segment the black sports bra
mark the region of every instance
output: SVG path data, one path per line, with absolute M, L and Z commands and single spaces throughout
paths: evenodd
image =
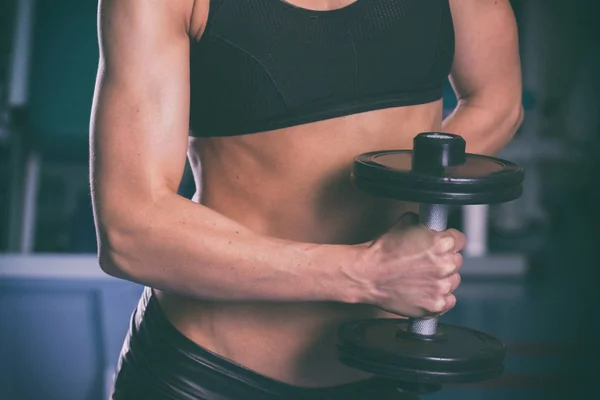
M 329 11 L 314 11 L 297 7 L 283 0 L 211 0 L 207 26 L 201 39 L 191 43 L 191 96 L 190 123 L 191 135 L 200 137 L 229 136 L 267 131 L 371 110 L 431 102 L 442 98 L 442 89 L 450 70 L 454 54 L 454 29 L 448 0 L 360 0 L 340 9 Z

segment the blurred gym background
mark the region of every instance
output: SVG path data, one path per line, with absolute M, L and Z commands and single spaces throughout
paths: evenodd
M 1 0 L 0 5 L 0 400 L 106 400 L 107 388 L 130 316 L 141 287 L 104 276 L 96 264 L 96 246 L 88 183 L 88 126 L 98 55 L 96 35 L 96 0 Z M 600 376 L 600 366 L 595 325 L 600 262 L 596 242 L 597 225 L 600 220 L 600 156 L 600 63 L 598 2 L 591 0 L 514 0 L 520 30 L 526 119 L 515 139 L 501 156 L 521 164 L 527 173 L 525 194 L 520 200 L 502 206 L 462 208 L 452 222 L 469 236 L 458 306 L 443 319 L 492 333 L 507 344 L 508 356 L 504 377 L 484 384 L 450 387 L 429 399 L 467 399 L 599 398 L 595 382 Z M 195 188 L 185 173 L 180 192 L 189 197 Z M 445 96 L 445 109 L 450 110 L 456 101 L 448 86 Z

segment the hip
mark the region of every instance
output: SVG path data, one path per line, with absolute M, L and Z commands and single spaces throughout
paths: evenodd
M 156 300 L 169 323 L 185 338 L 207 350 L 273 379 L 302 387 L 322 387 L 342 384 L 371 377 L 360 371 L 349 368 L 338 361 L 337 344 L 337 332 L 340 325 L 346 321 L 365 318 L 383 318 L 398 317 L 366 305 L 351 305 L 335 303 L 215 303 L 195 301 L 157 292 Z
M 298 399 L 343 399 L 347 400 L 372 398 L 396 400 L 414 398 L 398 392 L 393 382 L 371 377 L 358 378 L 346 383 L 332 384 L 320 387 L 310 387 L 291 384 L 263 374 L 249 367 L 214 352 L 191 340 L 170 323 L 150 289 L 146 289 L 132 317 L 131 325 L 120 356 L 112 396 L 113 400 L 127 400 L 141 398 L 152 399 L 156 398 L 189 400 L 204 399 L 275 399 L 284 397 Z M 253 340 L 244 341 L 245 347 L 253 347 Z

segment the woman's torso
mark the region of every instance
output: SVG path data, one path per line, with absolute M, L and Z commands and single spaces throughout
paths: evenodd
M 328 244 L 353 244 L 371 240 L 391 226 L 404 212 L 415 209 L 415 205 L 370 196 L 353 187 L 349 179 L 353 158 L 360 153 L 378 150 L 412 148 L 412 138 L 420 132 L 441 130 L 442 106 L 440 99 L 416 105 L 397 106 L 336 116 L 323 120 L 247 134 L 224 134 L 212 138 L 209 132 L 190 137 L 189 156 L 198 189 L 195 200 L 250 228 L 258 233 L 297 241 Z M 264 375 L 299 386 L 329 386 L 363 378 L 367 374 L 345 367 L 336 360 L 336 330 L 340 323 L 348 319 L 381 316 L 382 312 L 373 307 L 327 303 L 293 304 L 249 303 L 237 304 L 200 301 L 160 292 L 158 298 L 170 321 L 184 334 L 202 346 Z M 324 7 L 328 2 L 314 2 L 289 1 L 299 6 Z M 329 2 L 333 8 L 339 8 L 353 1 Z M 282 0 L 256 0 L 264 3 Z M 202 129 L 201 120 L 195 125 Z M 411 1 L 397 1 L 404 5 Z

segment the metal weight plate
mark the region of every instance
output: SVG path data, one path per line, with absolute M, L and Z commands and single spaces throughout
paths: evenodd
M 514 163 L 497 158 L 479 155 L 467 154 L 463 164 L 445 168 L 442 175 L 429 175 L 412 171 L 413 152 L 409 150 L 392 150 L 366 153 L 355 158 L 353 169 L 352 179 L 356 186 L 372 194 L 410 202 L 436 204 L 462 205 L 475 204 L 489 204 L 505 202 L 517 199 L 521 196 L 524 177 L 523 169 Z
M 400 381 L 430 384 L 462 383 L 483 381 L 501 375 L 505 356 L 505 348 L 502 342 L 490 335 L 468 328 L 444 324 L 439 324 L 437 336 L 431 338 L 415 335 L 409 331 L 409 321 L 400 319 L 370 319 L 350 322 L 341 326 L 339 333 L 339 344 L 340 360 L 348 366 L 370 372 L 380 376 Z

